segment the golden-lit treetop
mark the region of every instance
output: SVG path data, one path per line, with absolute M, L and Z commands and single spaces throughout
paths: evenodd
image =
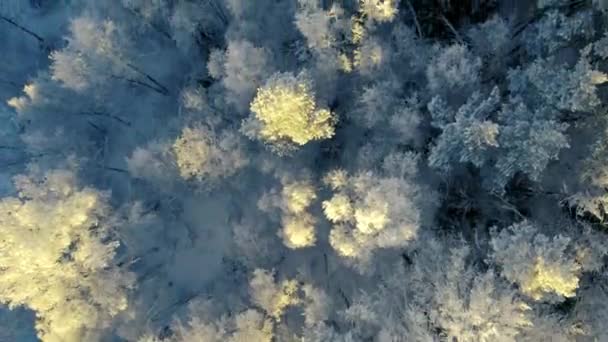
M 265 85 L 258 89 L 257 93 L 250 107 L 259 126 L 257 133 L 262 140 L 275 145 L 292 145 L 301 146 L 313 140 L 318 140 L 330 138 L 334 135 L 334 125 L 336 120 L 333 114 L 327 109 L 317 107 L 311 81 L 305 73 L 301 73 L 296 76 L 290 73 L 276 73 L 268 79 Z
M 78 188 L 73 173 L 63 170 L 49 171 L 42 180 L 36 176 L 17 176 L 14 183 L 19 192 L 19 196 L 0 199 L 0 291 L 0 301 L 12 307 L 25 306 L 36 312 L 37 319 L 36 326 L 39 338 L 45 342 L 76 342 L 88 340 L 107 325 L 112 317 L 127 308 L 126 289 L 130 287 L 133 279 L 130 274 L 122 272 L 113 265 L 112 261 L 118 241 L 108 241 L 110 220 L 106 219 L 109 213 L 107 196 L 91 188 Z
M 282 230 L 280 234 L 286 246 L 293 249 L 314 246 L 316 242 L 315 229 L 316 220 L 307 210 L 316 198 L 315 190 L 311 183 L 307 181 L 288 182 L 283 186 L 282 193 L 282 200 L 285 211 L 283 212 L 282 223 Z
M 518 284 L 522 292 L 535 300 L 561 300 L 565 297 L 575 297 L 579 282 L 581 268 L 573 254 L 569 252 L 570 244 L 570 239 L 560 235 L 550 238 L 539 232 L 537 226 L 527 220 L 513 225 L 495 235 L 491 241 L 494 248 L 493 258 L 502 268 L 502 274 L 509 280 Z
M 280 235 L 283 239 L 283 243 L 289 248 L 294 249 L 314 246 L 316 242 L 315 227 L 316 220 L 310 213 L 304 212 L 298 215 L 287 215 L 282 218 L 282 228 Z
M 251 296 L 254 303 L 262 308 L 271 317 L 279 321 L 287 307 L 299 304 L 301 299 L 298 296 L 298 282 L 294 280 L 284 280 L 279 283 L 275 282 L 275 278 L 272 272 L 261 269 L 257 269 L 253 272 L 253 276 L 249 283 Z
M 248 160 L 241 148 L 238 137 L 231 132 L 226 132 L 222 134 L 217 134 L 199 124 L 200 125 L 187 126 L 182 129 L 181 135 L 177 137 L 171 147 L 180 176 L 184 179 L 189 180 L 194 179 L 198 181 L 210 181 L 229 176 L 248 164 Z
M 553 292 L 564 297 L 574 297 L 579 284 L 579 279 L 575 272 L 555 263 L 546 263 L 543 258 L 539 258 L 534 264 L 531 276 L 525 279 L 521 284 L 523 292 L 536 300 L 541 300 L 546 293 Z
M 323 183 L 335 190 L 345 187 L 348 183 L 349 176 L 347 172 L 341 169 L 337 169 L 329 172 L 323 177 Z
M 295 182 L 284 185 L 282 192 L 288 211 L 294 214 L 297 214 L 302 212 L 311 205 L 312 201 L 316 198 L 315 190 L 313 186 L 308 182 Z
M 397 7 L 398 3 L 398 0 L 360 0 L 360 6 L 361 12 L 365 14 L 369 17 L 377 21 L 382 22 L 389 22 L 393 20 L 396 15 L 398 11 Z
M 353 216 L 353 209 L 352 205 L 351 200 L 347 195 L 339 193 L 335 195 L 330 199 L 323 202 L 322 205 L 325 214 L 328 219 L 332 222 L 342 222 L 349 221 Z
M 386 248 L 403 247 L 416 237 L 417 232 L 420 222 L 420 214 L 417 202 L 420 190 L 405 180 L 394 178 L 386 178 L 370 173 L 364 173 L 353 176 L 349 175 L 343 171 L 337 170 L 328 173 L 324 178 L 324 183 L 333 189 L 334 193 L 332 197 L 322 202 L 323 211 L 327 219 L 333 224 L 329 240 L 330 244 L 339 255 L 360 261 L 362 266 L 367 262 L 375 249 Z

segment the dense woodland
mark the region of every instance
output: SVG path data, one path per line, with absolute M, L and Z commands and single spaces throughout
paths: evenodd
M 608 11 L 606 0 L 0 0 L 0 342 L 409 342 L 608 341 Z

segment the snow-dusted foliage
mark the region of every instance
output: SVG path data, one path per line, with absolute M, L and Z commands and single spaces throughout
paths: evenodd
M 433 303 L 430 309 L 430 319 L 436 326 L 445 331 L 445 335 L 450 339 L 469 341 L 517 341 L 518 336 L 530 326 L 530 307 L 517 296 L 516 292 L 500 282 L 493 271 L 478 274 L 473 270 L 467 268 L 465 261 L 467 253 L 466 249 L 455 249 L 451 254 L 447 268 L 444 273 L 436 276 L 436 288 L 432 298 Z
M 608 217 L 608 0 L 347 0 L 114 0 L 0 0 L 0 341 L 253 342 L 456 342 L 607 341 Z
M 263 210 L 269 211 L 274 207 L 278 208 L 280 212 L 281 229 L 278 235 L 282 238 L 284 245 L 292 249 L 314 246 L 316 242 L 316 238 L 315 225 L 317 221 L 315 217 L 311 214 L 309 208 L 313 202 L 317 197 L 315 189 L 309 181 L 305 180 L 297 181 L 286 179 L 282 181 L 282 188 L 279 193 L 274 190 L 264 195 L 257 204 Z
M 244 131 L 253 138 L 257 136 L 261 140 L 269 144 L 278 151 L 286 151 L 303 145 L 310 141 L 331 138 L 334 134 L 335 116 L 327 109 L 318 107 L 312 87 L 312 82 L 307 74 L 301 73 L 295 76 L 293 74 L 277 73 L 270 77 L 258 91 L 251 104 L 251 110 L 254 116 L 244 124 Z
M 579 283 L 580 268 L 573 255 L 567 251 L 570 239 L 566 237 L 559 235 L 552 239 L 538 232 L 535 226 L 529 222 L 521 222 L 513 225 L 505 229 L 492 238 L 491 242 L 493 249 L 492 259 L 501 267 L 503 276 L 507 279 L 518 284 L 522 292 L 536 300 L 546 299 L 555 294 L 558 299 L 575 296 Z
M 481 59 L 471 53 L 467 47 L 463 45 L 456 44 L 445 47 L 436 47 L 435 55 L 428 65 L 426 72 L 429 90 L 435 93 L 442 94 L 465 96 L 479 86 L 481 64 Z
M 134 277 L 116 266 L 114 259 L 119 243 L 113 236 L 113 229 L 122 222 L 113 220 L 109 207 L 107 195 L 94 189 L 79 187 L 72 172 L 65 170 L 50 170 L 44 175 L 36 174 L 16 176 L 14 180 L 18 193 L 16 197 L 4 197 L 0 202 L 0 267 L 2 271 L 0 278 L 0 301 L 12 308 L 23 306 L 35 311 L 37 318 L 36 327 L 39 338 L 45 341 L 77 341 L 100 338 L 100 330 L 111 325 L 112 318 L 129 306 L 127 292 L 133 285 Z
M 223 56 L 218 54 L 217 50 L 210 55 L 208 66 L 210 75 L 217 79 L 221 78 L 224 86 L 233 96 L 227 100 L 236 104 L 240 108 L 246 108 L 255 93 L 257 88 L 261 86 L 266 78 L 271 74 L 272 66 L 269 54 L 266 49 L 254 46 L 251 42 L 244 41 L 230 41 L 226 50 Z
M 397 6 L 400 0 L 360 0 L 360 11 L 368 17 L 381 22 L 386 21 L 390 21 L 394 19 L 397 13 Z
M 231 175 L 247 164 L 247 158 L 241 150 L 238 138 L 232 132 L 228 132 L 219 137 L 212 132 L 200 126 L 196 127 L 185 127 L 182 131 L 181 135 L 175 140 L 171 147 L 181 177 L 185 179 L 195 179 L 201 181 L 206 179 L 213 180 Z
M 329 242 L 339 255 L 365 268 L 375 250 L 385 248 L 403 248 L 416 238 L 418 230 L 423 223 L 423 212 L 429 205 L 429 198 L 423 192 L 429 190 L 415 184 L 414 180 L 417 172 L 416 165 L 417 160 L 415 155 L 406 155 L 402 156 L 390 155 L 385 162 L 387 172 L 381 174 L 369 172 L 351 175 L 340 169 L 330 171 L 324 178 L 324 183 L 333 190 L 333 196 L 322 203 L 323 212 L 333 226 L 329 236 Z M 406 168 L 403 173 L 397 172 L 394 166 Z

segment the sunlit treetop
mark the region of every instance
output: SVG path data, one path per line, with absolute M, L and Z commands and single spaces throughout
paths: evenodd
M 3 198 L 0 202 L 0 289 L 0 301 L 10 307 L 25 306 L 36 312 L 37 319 L 36 326 L 39 338 L 45 342 L 75 342 L 92 339 L 96 332 L 109 324 L 111 318 L 127 308 L 127 290 L 132 284 L 133 280 L 130 274 L 122 271 L 113 264 L 113 258 L 119 243 L 110 236 L 110 229 L 114 224 L 109 211 L 108 198 L 105 194 L 90 188 L 78 187 L 73 172 L 64 170 L 52 170 L 43 175 L 23 175 L 14 178 L 15 186 L 19 191 L 18 197 Z
M 565 268 L 564 265 L 546 262 L 541 256 L 534 263 L 533 276 L 522 283 L 522 291 L 536 300 L 540 300 L 548 292 L 554 292 L 564 297 L 574 297 L 579 284 L 579 279 L 575 274 L 577 268 L 569 269 Z
M 193 300 L 189 305 L 189 316 L 186 320 L 180 319 L 176 319 L 171 328 L 173 333 L 170 337 L 160 338 L 154 334 L 147 333 L 138 338 L 137 342 L 189 342 L 193 341 L 216 342 L 241 342 L 246 341 L 267 342 L 271 342 L 273 337 L 274 323 L 273 319 L 260 311 L 255 309 L 249 309 L 228 315 L 222 315 L 214 310 L 216 304 L 209 300 Z
M 315 189 L 310 183 L 306 182 L 294 182 L 292 183 L 286 184 L 283 188 L 282 194 L 287 206 L 288 211 L 294 214 L 298 214 L 302 212 L 311 205 L 312 201 L 316 198 Z
M 284 280 L 280 282 L 275 282 L 275 277 L 273 273 L 262 269 L 256 269 L 254 272 L 249 284 L 251 297 L 253 302 L 264 310 L 268 316 L 273 317 L 276 321 L 280 321 L 283 314 L 287 307 L 297 305 L 301 302 L 298 296 L 298 282 L 294 280 Z
M 570 239 L 566 237 L 559 235 L 551 239 L 539 232 L 537 227 L 530 222 L 526 221 L 509 226 L 494 236 L 491 242 L 494 249 L 493 259 L 502 267 L 502 274 L 509 280 L 519 284 L 522 292 L 535 300 L 555 300 L 559 301 L 576 295 L 576 291 L 579 285 L 579 279 L 581 268 L 569 251 Z
M 322 205 L 325 214 L 328 219 L 332 222 L 344 222 L 350 220 L 353 216 L 353 211 L 352 202 L 348 195 L 342 194 L 336 194 L 330 199 L 323 202 Z
M 315 226 L 318 219 L 311 213 L 310 208 L 317 197 L 315 186 L 309 179 L 294 180 L 286 178 L 282 180 L 282 186 L 280 190 L 276 189 L 272 189 L 264 194 L 258 202 L 258 208 L 264 211 L 279 213 L 281 229 L 278 234 L 285 246 L 291 249 L 296 249 L 315 246 L 316 240 Z
M 360 0 L 360 7 L 361 11 L 369 17 L 377 21 L 382 22 L 389 22 L 394 19 L 398 12 L 398 0 Z
M 314 246 L 316 242 L 315 229 L 316 220 L 308 211 L 308 209 L 317 196 L 314 188 L 310 182 L 306 181 L 289 182 L 283 186 L 282 195 L 282 199 L 285 209 L 282 219 L 282 230 L 280 234 L 286 246 L 293 249 Z
M 348 185 L 349 180 L 349 176 L 347 172 L 342 169 L 337 169 L 329 172 L 323 177 L 323 182 L 332 189 L 334 190 L 342 188 Z
M 405 179 L 387 178 L 371 173 L 363 173 L 351 176 L 339 170 L 328 172 L 323 181 L 335 191 L 332 197 L 322 202 L 322 206 L 325 216 L 333 225 L 329 238 L 330 244 L 339 255 L 346 258 L 347 263 L 353 262 L 364 269 L 374 250 L 381 248 L 392 248 L 405 246 L 416 237 L 420 221 L 420 189 Z
M 335 116 L 327 109 L 317 107 L 315 96 L 312 87 L 312 82 L 306 73 L 301 73 L 296 76 L 290 73 L 276 73 L 267 80 L 264 86 L 259 88 L 250 108 L 254 116 L 248 124 L 255 126 L 254 135 L 257 134 L 258 138 L 272 145 L 279 150 L 287 150 L 304 145 L 310 141 L 331 138 L 334 134 Z
M 212 181 L 232 175 L 241 168 L 248 164 L 248 160 L 241 148 L 239 141 L 237 136 L 231 132 L 225 132 L 219 135 L 199 124 L 199 125 L 188 126 L 183 128 L 180 136 L 176 138 L 171 147 L 180 176 L 185 180 Z
M 251 303 L 246 304 L 247 308 L 237 313 L 232 312 L 222 315 L 221 305 L 211 299 L 194 299 L 188 305 L 188 318 L 176 317 L 171 327 L 172 335 L 165 338 L 161 338 L 150 332 L 145 333 L 137 339 L 137 342 L 191 342 L 195 341 L 208 342 L 271 342 L 280 325 L 286 309 L 297 305 L 301 310 L 307 328 L 313 328 L 327 320 L 331 308 L 332 300 L 322 289 L 306 283 L 299 283 L 295 280 L 288 280 L 276 281 L 274 272 L 261 269 L 255 269 L 249 283 L 249 291 Z
M 295 216 L 289 215 L 282 217 L 282 229 L 279 235 L 282 237 L 284 243 L 288 248 L 295 249 L 314 246 L 316 242 L 315 227 L 316 219 L 309 213 L 305 212 Z

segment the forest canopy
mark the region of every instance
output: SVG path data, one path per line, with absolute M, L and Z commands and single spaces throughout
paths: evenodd
M 608 0 L 54 0 L 0 0 L 0 342 L 503 342 L 608 341 L 608 17 Z

